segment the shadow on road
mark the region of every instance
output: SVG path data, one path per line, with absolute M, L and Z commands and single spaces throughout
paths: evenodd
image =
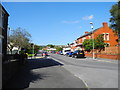
M 39 59 L 29 59 L 26 65 L 22 67 L 18 73 L 12 78 L 2 90 L 7 90 L 13 88 L 17 88 L 17 90 L 22 90 L 28 88 L 29 88 L 30 83 L 34 82 L 33 83 L 38 80 L 42 80 L 46 78 L 47 77 L 51 77 L 48 75 L 45 74 L 47 73 L 40 73 L 40 72 L 38 73 L 37 71 L 35 72 L 32 71 L 36 69 L 51 67 L 53 66 L 57 66 L 60 65 L 58 66 L 64 65 L 52 59 L 47 59 L 41 58 Z

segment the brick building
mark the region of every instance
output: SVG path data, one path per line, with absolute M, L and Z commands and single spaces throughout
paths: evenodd
M 106 46 L 109 47 L 113 47 L 118 45 L 118 37 L 113 31 L 110 27 L 109 29 L 108 23 L 104 22 L 102 24 L 103 26 L 99 28 L 94 30 L 95 31 L 88 32 L 84 32 L 86 33 L 78 38 L 76 38 L 78 39 L 73 42 L 75 43 L 71 45 L 71 48 L 75 49 L 79 47 L 79 49 L 83 49 L 82 43 L 83 43 L 85 39 L 92 39 L 92 34 L 94 34 L 94 39 L 99 35 L 103 34 L 101 35 L 103 35 L 104 43 L 106 43 Z
M 83 43 L 85 39 L 92 39 L 92 34 L 94 34 L 94 39 L 99 35 L 103 35 L 104 43 L 106 43 L 106 45 L 105 49 L 99 52 L 96 50 L 95 51 L 95 58 L 101 58 L 114 59 L 119 60 L 120 54 L 119 49 L 120 51 L 120 47 L 118 41 L 119 43 L 118 39 L 118 35 L 116 35 L 114 31 L 110 28 L 109 29 L 108 23 L 104 22 L 102 24 L 103 26 L 90 32 L 85 32 L 85 34 L 81 36 L 74 41 L 75 42 L 70 44 L 71 46 L 71 50 L 73 51 L 78 49 L 83 50 L 84 50 L 84 48 L 82 44 Z M 92 52 L 86 52 L 85 55 L 87 57 L 92 57 Z

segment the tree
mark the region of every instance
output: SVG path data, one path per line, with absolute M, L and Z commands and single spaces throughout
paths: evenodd
M 64 48 L 58 47 L 56 47 L 56 51 L 62 51 L 63 49 Z
M 29 45 L 30 45 L 29 41 L 30 41 L 31 36 L 26 30 L 19 27 L 20 28 L 15 29 L 17 30 L 12 30 L 12 34 L 9 36 L 8 37 L 8 47 L 11 51 L 13 47 L 18 47 L 18 52 L 20 48 L 25 48 Z
M 91 39 L 85 39 L 83 43 L 83 45 L 85 49 L 85 50 L 89 50 L 93 49 L 93 40 Z
M 54 48 L 56 46 L 54 45 L 50 44 L 46 45 L 51 48 Z
M 100 49 L 100 50 L 104 48 L 105 45 L 104 40 L 102 35 L 98 35 L 96 38 L 95 40 L 94 38 L 94 49 Z M 93 40 L 91 39 L 85 39 L 83 43 L 83 45 L 86 51 L 87 50 L 92 50 L 93 48 Z
M 96 39 L 95 40 L 95 49 L 100 49 L 100 50 L 104 48 L 105 45 L 104 40 L 102 35 L 98 35 Z
M 118 34 L 120 34 L 120 1 L 118 1 L 118 3 L 112 6 L 112 8 L 110 10 L 111 16 L 110 20 L 111 24 L 110 27 Z

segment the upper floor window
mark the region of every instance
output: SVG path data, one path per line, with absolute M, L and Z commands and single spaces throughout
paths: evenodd
M 90 40 L 91 38 L 91 36 L 87 36 L 89 37 Z
M 106 33 L 106 40 L 109 40 L 109 33 Z
M 4 11 L 3 10 L 1 15 L 2 21 L 2 27 L 4 27 L 5 15 Z
M 87 37 L 83 37 L 82 40 L 83 43 L 84 41 L 86 38 Z
M 109 33 L 103 33 L 102 35 L 104 40 L 109 40 Z
M 0 34 L 0 54 L 2 54 L 2 36 Z

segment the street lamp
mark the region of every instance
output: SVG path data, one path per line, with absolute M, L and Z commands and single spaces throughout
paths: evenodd
M 94 35 L 93 28 L 93 24 L 94 23 L 90 22 L 92 31 L 92 39 L 93 45 L 92 43 L 93 47 L 93 59 L 95 59 L 94 46 Z

